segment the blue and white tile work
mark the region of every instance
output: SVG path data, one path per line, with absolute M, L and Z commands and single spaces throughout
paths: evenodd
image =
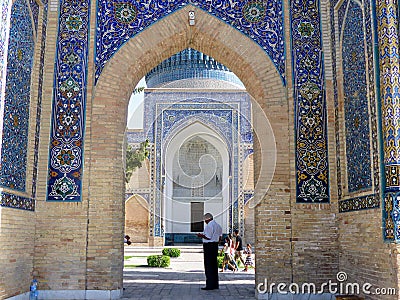
M 349 0 L 347 12 L 343 28 L 342 52 L 343 86 L 344 94 L 345 134 L 346 134 L 347 178 L 348 191 L 353 192 L 365 189 L 369 189 L 372 187 L 371 168 L 371 155 L 369 118 L 367 92 L 367 80 L 364 38 L 365 34 L 363 29 L 364 25 L 362 13 L 362 7 L 357 3 Z
M 85 122 L 87 72 L 89 32 L 90 1 L 65 0 L 60 2 L 57 47 L 56 53 L 52 120 L 51 127 L 51 137 L 49 153 L 49 165 L 47 191 L 47 201 L 81 201 L 81 192 L 83 165 L 83 149 Z
M 334 84 L 335 120 L 338 189 L 339 201 L 339 212 L 349 212 L 358 210 L 380 208 L 380 177 L 378 139 L 377 110 L 375 84 L 376 72 L 373 59 L 374 54 L 373 45 L 373 17 L 375 13 L 369 1 L 359 2 L 349 0 L 344 2 L 336 1 L 331 2 L 332 49 Z M 344 117 L 346 149 L 341 145 L 340 128 L 338 89 L 342 89 L 344 97 Z M 347 169 L 344 173 L 343 168 L 346 164 L 340 162 L 341 153 L 346 153 Z M 343 86 L 337 86 L 337 77 L 341 69 L 343 76 Z M 342 185 L 342 174 L 347 174 L 347 192 Z M 362 196 L 350 196 L 361 191 L 369 191 L 372 193 Z M 354 68 L 364 71 L 352 74 L 351 65 L 358 67 Z M 337 66 L 336 62 L 339 55 L 342 59 L 342 66 Z M 351 165 L 358 161 L 358 165 Z M 373 154 L 371 163 L 371 150 Z M 363 142 L 359 142 L 360 138 Z
M 4 114 L 11 118 L 3 118 L 3 150 L 1 176 L 1 186 L 21 192 L 26 192 L 26 181 L 29 177 L 26 173 L 26 166 L 29 112 L 31 93 L 30 87 L 33 62 L 33 56 L 37 34 L 40 7 L 36 2 L 23 0 L 14 2 L 11 8 L 10 25 L 10 37 L 8 46 L 7 71 L 4 109 Z M 42 7 L 43 11 L 41 24 L 42 26 L 40 54 L 40 71 L 38 79 L 38 94 L 36 118 L 36 125 L 31 197 L 25 197 L 2 191 L 1 196 L 1 206 L 33 211 L 35 207 L 37 172 L 39 139 L 43 77 L 44 55 L 47 20 L 47 1 L 44 1 Z M 11 178 L 7 173 L 13 172 Z
M 329 178 L 327 144 L 327 127 L 326 104 L 322 44 L 320 27 L 321 23 L 319 1 L 315 0 L 302 1 L 292 0 L 290 4 L 290 19 L 292 43 L 293 76 L 294 80 L 295 134 L 296 151 L 297 203 L 329 203 Z
M 37 0 L 29 0 L 30 8 L 32 15 L 33 21 L 35 25 L 35 34 L 37 35 L 38 28 L 39 8 L 39 4 L 35 1 Z
M 146 75 L 146 83 L 148 88 L 159 87 L 166 83 L 176 80 L 203 78 L 221 80 L 232 83 L 240 87 L 244 88 L 243 84 L 237 76 L 226 67 L 213 59 L 213 58 L 191 48 L 181 51 L 165 60 Z
M 8 50 L 6 82 L 4 108 L 2 147 L 2 152 L 0 174 L 0 185 L 9 189 L 25 192 L 26 182 L 27 145 L 28 141 L 30 96 L 31 92 L 30 88 L 35 44 L 34 34 L 29 9 L 25 0 L 18 0 L 13 3 L 11 11 L 10 34 Z
M 97 5 L 96 47 L 95 62 L 96 67 L 95 76 L 97 82 L 105 65 L 124 43 L 156 22 L 172 13 L 189 4 L 200 8 L 238 30 L 256 42 L 269 56 L 275 65 L 285 85 L 285 67 L 283 13 L 282 1 L 271 0 L 263 1 L 251 1 L 209 0 L 201 1 L 189 0 L 167 1 L 143 1 L 121 0 L 116 1 L 98 0 Z
M 381 95 L 380 96 L 382 111 L 383 162 L 385 170 L 385 179 L 381 181 L 384 185 L 383 206 L 383 218 L 382 222 L 384 238 L 388 241 L 393 241 L 400 242 L 400 135 L 400 114 L 398 113 L 400 108 L 400 82 L 398 82 L 400 66 L 399 49 L 400 45 L 399 40 L 399 26 L 398 1 L 389 0 L 385 1 L 379 0 L 377 3 L 377 18 L 378 38 L 376 42 L 379 50 Z
M 0 99 L 1 103 L 0 112 L 0 134 L 2 134 L 3 126 L 4 112 L 3 108 L 4 98 L 5 96 L 4 91 L 6 83 L 6 79 L 4 75 L 6 70 L 7 62 L 7 57 L 9 40 L 10 20 L 11 16 L 11 12 L 12 0 L 5 0 L 0 2 L 0 25 L 1 23 L 0 30 L 0 72 L 2 75 L 0 79 L 0 89 L 1 95 L 0 93 L 1 98 Z M 2 146 L 0 142 L 0 151 Z

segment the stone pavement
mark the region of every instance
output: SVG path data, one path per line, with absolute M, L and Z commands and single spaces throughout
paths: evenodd
M 161 299 L 165 300 L 180 299 L 189 299 L 193 300 L 202 299 L 255 299 L 255 283 L 254 271 L 233 273 L 232 271 L 227 271 L 223 273 L 219 273 L 220 285 L 219 290 L 204 291 L 199 288 L 205 286 L 205 279 L 203 261 L 202 246 L 174 246 L 181 250 L 181 256 L 177 258 L 171 258 L 171 263 L 169 268 L 153 268 L 147 267 L 147 256 L 153 254 L 161 254 L 162 248 L 142 248 L 127 246 L 125 248 L 125 256 L 134 256 L 125 262 L 125 266 L 132 265 L 141 266 L 132 268 L 128 267 L 124 267 L 124 291 L 122 299 L 137 299 L 146 300 Z

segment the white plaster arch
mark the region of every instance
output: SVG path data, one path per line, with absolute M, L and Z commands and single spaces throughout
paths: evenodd
M 211 212 L 214 216 L 215 220 L 221 224 L 224 232 L 229 232 L 229 207 L 230 187 L 229 183 L 230 169 L 230 159 L 227 146 L 219 134 L 200 122 L 197 121 L 184 128 L 173 137 L 166 146 L 162 154 L 164 168 L 165 170 L 165 187 L 163 200 L 165 228 L 166 232 L 170 230 L 175 231 L 179 228 L 184 228 L 188 221 L 190 222 L 190 216 L 178 215 L 182 218 L 176 220 L 177 215 L 172 211 L 174 202 L 177 203 L 172 194 L 174 181 L 172 172 L 173 166 L 173 159 L 171 159 L 184 143 L 192 137 L 197 136 L 202 138 L 211 144 L 217 149 L 221 156 L 223 165 L 222 184 L 222 199 L 215 197 L 208 199 L 205 204 L 205 212 Z M 184 207 L 185 203 L 177 206 Z

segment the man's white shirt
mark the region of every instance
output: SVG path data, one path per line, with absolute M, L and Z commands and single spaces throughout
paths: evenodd
M 217 223 L 213 220 L 212 220 L 205 226 L 203 234 L 210 239 L 203 239 L 203 243 L 215 242 L 219 242 L 220 238 L 221 235 L 222 237 L 222 227 Z

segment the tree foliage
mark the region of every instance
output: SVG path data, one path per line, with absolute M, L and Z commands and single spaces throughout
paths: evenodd
M 145 87 L 143 86 L 139 87 L 136 87 L 133 92 L 133 94 L 138 94 L 144 91 Z
M 142 167 L 142 163 L 149 155 L 148 147 L 149 143 L 150 142 L 146 139 L 144 142 L 140 143 L 139 147 L 135 148 L 130 145 L 128 145 L 126 153 L 126 164 L 125 179 L 126 183 L 128 183 L 134 171 L 138 168 Z

